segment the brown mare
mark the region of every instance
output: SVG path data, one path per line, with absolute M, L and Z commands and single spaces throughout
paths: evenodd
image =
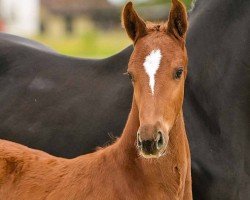
M 185 37 L 187 29 L 187 16 L 185 8 L 178 0 L 172 0 L 172 5 L 168 22 L 160 24 L 145 23 L 135 12 L 131 2 L 126 5 L 123 12 L 123 23 L 129 36 L 134 41 L 134 51 L 129 62 L 128 73 L 133 83 L 134 92 L 131 111 L 122 135 L 114 144 L 90 154 L 71 159 L 66 159 L 55 157 L 40 151 L 34 150 L 18 144 L 1 140 L 0 145 L 0 199 L 37 200 L 47 199 L 60 200 L 100 199 L 115 200 L 120 199 L 135 200 L 148 199 L 157 200 L 192 199 L 190 163 L 190 153 L 184 125 L 182 109 L 185 77 L 187 72 L 187 55 L 185 45 Z

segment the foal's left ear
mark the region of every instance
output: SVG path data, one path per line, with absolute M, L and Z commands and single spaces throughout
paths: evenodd
M 178 0 L 172 0 L 172 4 L 169 16 L 168 25 L 167 31 L 171 34 L 172 34 L 178 39 L 182 38 L 183 39 L 187 38 L 186 37 L 187 28 L 188 24 L 187 19 L 187 14 L 185 6 Z

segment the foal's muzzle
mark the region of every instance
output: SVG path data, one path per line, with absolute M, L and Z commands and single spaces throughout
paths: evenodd
M 149 134 L 142 131 L 138 131 L 137 136 L 137 143 L 138 149 L 141 155 L 146 158 L 157 158 L 163 155 L 165 151 L 166 147 L 166 141 L 162 132 L 163 131 L 157 130 L 153 130 L 153 134 L 151 131 L 150 135 L 152 135 L 152 137 L 147 137 Z

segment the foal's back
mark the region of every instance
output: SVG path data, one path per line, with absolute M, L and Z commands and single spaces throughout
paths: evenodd
M 65 159 L 59 158 L 54 157 L 42 151 L 34 150 L 19 144 L 3 140 L 0 140 L 0 193 L 1 199 L 7 200 L 10 199 L 30 199 L 31 195 L 35 200 L 45 199 L 50 192 L 54 190 L 59 183 L 63 177 L 67 170 L 67 162 Z
M 126 199 L 134 199 L 133 195 L 138 196 L 137 192 L 131 193 L 131 183 L 134 183 L 135 188 L 138 183 L 134 182 L 133 177 L 130 173 L 124 178 L 124 170 L 121 166 L 120 162 L 124 162 L 117 154 L 116 144 L 91 154 L 89 154 L 72 159 L 66 159 L 55 157 L 41 151 L 35 150 L 19 144 L 4 140 L 0 140 L 0 199 L 9 200 L 25 199 L 34 200 L 40 200 L 44 199 L 57 200 L 100 199 L 122 199 L 126 196 Z M 130 191 L 125 195 L 126 191 Z M 124 167 L 128 165 L 128 162 Z

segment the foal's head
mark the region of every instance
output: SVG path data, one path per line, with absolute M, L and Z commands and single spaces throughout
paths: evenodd
M 172 4 L 169 19 L 166 23 L 156 24 L 150 23 L 146 23 L 138 16 L 133 7 L 131 2 L 127 3 L 123 11 L 123 23 L 128 35 L 134 41 L 134 50 L 130 59 L 127 72 L 133 82 L 134 90 L 134 100 L 138 108 L 140 125 L 137 135 L 137 144 L 140 154 L 146 158 L 157 158 L 164 155 L 168 142 L 169 137 L 169 133 L 181 111 L 184 93 L 184 83 L 187 70 L 187 55 L 185 45 L 185 40 L 187 28 L 187 16 L 185 7 L 177 0 L 172 0 Z

